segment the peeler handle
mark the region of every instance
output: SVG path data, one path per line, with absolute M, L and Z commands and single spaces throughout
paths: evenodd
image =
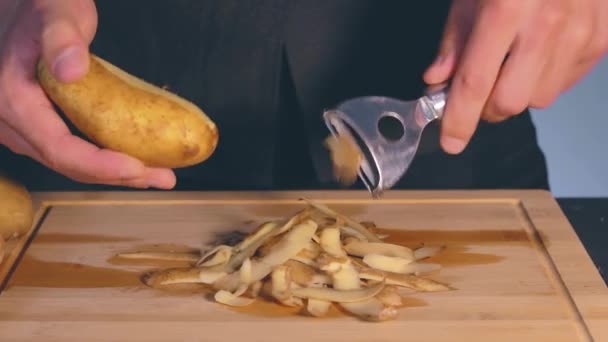
M 425 115 L 428 121 L 442 118 L 444 113 L 448 97 L 450 87 L 448 83 L 434 86 L 428 88 L 425 95 L 419 100 L 422 102 Z

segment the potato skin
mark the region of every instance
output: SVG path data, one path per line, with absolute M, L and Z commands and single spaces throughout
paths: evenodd
M 86 136 L 97 145 L 112 150 L 124 153 L 140 160 L 146 165 L 152 167 L 178 168 L 191 166 L 203 162 L 211 156 L 216 148 L 219 137 L 216 125 L 202 110 L 187 100 L 133 76 L 91 53 L 89 72 L 80 81 L 64 83 L 54 78 L 47 66 L 42 60 L 38 63 L 37 72 L 39 83 L 47 95 L 64 113 L 69 120 Z
M 6 240 L 13 237 L 18 237 L 28 233 L 32 226 L 34 213 L 32 200 L 30 194 L 24 186 L 16 182 L 1 174 L 0 175 L 0 237 Z

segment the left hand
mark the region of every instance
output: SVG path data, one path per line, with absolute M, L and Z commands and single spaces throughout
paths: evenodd
M 442 123 L 441 144 L 446 152 L 454 154 L 461 153 L 471 138 L 481 118 L 490 122 L 498 122 L 523 112 L 527 108 L 544 108 L 552 104 L 562 92 L 568 89 L 584 76 L 602 57 L 608 50 L 608 0 L 454 0 L 448 19 L 437 59 L 425 73 L 424 78 L 428 84 L 439 84 L 451 79 L 449 98 Z

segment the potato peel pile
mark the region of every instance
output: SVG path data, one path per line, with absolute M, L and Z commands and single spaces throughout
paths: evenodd
M 251 305 L 257 300 L 270 299 L 280 305 L 304 308 L 312 317 L 324 317 L 332 305 L 365 321 L 378 322 L 396 319 L 399 307 L 404 305 L 402 291 L 432 292 L 452 290 L 450 286 L 419 276 L 424 273 L 439 270 L 441 265 L 420 262 L 421 260 L 435 255 L 442 250 L 438 247 L 422 247 L 414 250 L 400 245 L 383 242 L 383 237 L 375 233 L 372 228 L 338 213 L 324 205 L 303 199 L 307 206 L 289 219 L 265 222 L 235 245 L 222 245 L 212 246 L 206 251 L 196 255 L 192 253 L 126 253 L 117 255 L 122 258 L 185 261 L 190 263 L 192 267 L 163 269 L 149 273 L 143 279 L 145 284 L 152 287 L 188 283 L 205 284 L 214 290 L 214 301 L 228 306 L 241 307 Z

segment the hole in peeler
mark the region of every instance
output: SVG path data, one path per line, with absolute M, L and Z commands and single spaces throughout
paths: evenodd
M 401 120 L 397 118 L 397 114 L 389 112 L 384 114 L 379 120 L 377 125 L 380 134 L 387 140 L 393 142 L 400 140 L 405 134 L 405 129 L 403 124 Z

